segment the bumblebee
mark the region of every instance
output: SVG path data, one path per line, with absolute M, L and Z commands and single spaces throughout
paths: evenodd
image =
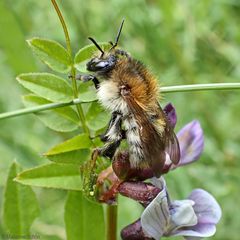
M 161 176 L 166 159 L 169 157 L 174 164 L 179 163 L 180 155 L 179 144 L 176 136 L 164 112 L 158 102 L 160 90 L 156 79 L 144 65 L 139 61 L 133 58 L 125 51 L 117 48 L 118 42 L 124 22 L 123 20 L 118 31 L 115 43 L 110 42 L 112 47 L 105 53 L 93 38 L 89 38 L 95 45 L 100 52 L 98 56 L 93 57 L 86 65 L 87 70 L 94 74 L 86 75 L 79 77 L 84 81 L 93 81 L 97 90 L 97 95 L 99 101 L 105 109 L 111 112 L 112 116 L 105 133 L 101 139 L 106 143 L 100 150 L 101 155 L 113 158 L 122 140 L 126 138 L 129 148 L 129 159 L 131 167 L 139 169 L 151 168 L 155 176 Z

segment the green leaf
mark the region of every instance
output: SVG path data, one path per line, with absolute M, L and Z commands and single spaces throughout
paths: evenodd
M 72 100 L 73 99 L 73 95 L 71 87 L 64 79 L 52 74 L 46 73 L 28 73 L 24 74 L 20 74 L 17 78 L 18 82 L 24 86 L 26 88 L 37 95 L 38 95 L 50 101 L 57 102 L 68 102 Z
M 37 38 L 33 38 L 29 40 L 27 40 L 27 41 L 29 45 L 39 58 L 52 69 L 58 72 L 63 73 L 69 72 L 71 68 L 71 59 L 68 53 L 64 47 L 62 45 L 55 41 L 45 39 Z
M 4 223 L 8 232 L 11 234 L 26 235 L 30 233 L 30 228 L 34 220 L 39 214 L 39 209 L 37 200 L 35 194 L 29 186 L 23 186 L 13 181 L 16 176 L 21 170 L 20 166 L 15 163 L 13 163 L 10 168 L 8 177 L 4 196 L 3 217 Z
M 24 171 L 17 175 L 18 176 L 14 179 L 18 182 L 27 185 L 42 187 L 49 188 L 53 188 L 69 190 L 74 190 L 81 191 L 82 189 L 82 183 L 80 175 L 80 170 L 79 166 L 75 165 L 67 164 L 59 164 L 51 163 L 53 164 L 48 164 L 37 167 Z
M 105 233 L 104 218 L 103 209 L 100 204 L 95 204 L 89 201 L 83 196 L 81 192 L 74 192 L 69 192 L 65 207 L 65 217 L 64 215 L 65 220 L 67 239 L 70 240 L 80 240 L 78 239 L 85 240 L 93 239 L 104 240 L 105 238 Z
M 47 156 L 59 154 L 66 152 L 67 152 L 79 149 L 85 149 L 91 147 L 91 142 L 87 134 L 80 134 L 64 142 L 57 145 L 51 149 L 46 153 L 47 155 Z
M 48 156 L 46 157 L 53 162 L 59 163 L 72 164 L 78 165 L 78 166 L 82 164 L 86 161 L 90 159 L 91 157 L 91 153 L 90 149 L 82 149 L 78 150 L 74 150 L 70 152 L 65 152 L 60 154 Z
M 61 132 L 69 132 L 75 130 L 79 127 L 80 122 L 77 114 L 75 110 L 71 107 L 64 107 L 60 108 L 55 109 L 42 112 L 36 113 L 35 114 L 46 126 L 53 130 Z M 32 107 L 41 105 L 51 103 L 51 102 L 41 97 L 34 95 L 25 95 L 27 96 L 23 96 L 23 102 L 26 107 Z
M 86 123 L 89 128 L 95 131 L 99 130 L 105 127 L 110 119 L 109 113 L 105 112 L 103 108 L 101 107 L 99 103 L 95 102 L 93 102 L 86 115 Z
M 87 60 L 91 58 L 95 52 L 99 51 L 93 43 L 82 48 L 76 53 L 74 61 L 74 66 L 80 71 L 82 71 L 83 70 L 81 64 L 82 63 Z M 103 42 L 101 43 L 99 43 L 99 45 L 104 51 L 108 50 L 111 46 L 109 43 Z
M 88 148 L 91 148 L 92 144 L 89 138 L 86 134 L 82 134 L 77 136 L 76 136 L 64 142 L 57 145 L 44 154 L 47 157 L 52 161 L 59 163 L 81 164 L 86 161 L 90 159 L 90 149 Z
M 83 102 L 87 102 L 96 101 L 97 99 L 96 91 L 95 87 L 94 87 L 92 82 L 88 82 L 86 83 L 80 82 L 78 90 L 79 94 L 79 97 L 78 98 Z

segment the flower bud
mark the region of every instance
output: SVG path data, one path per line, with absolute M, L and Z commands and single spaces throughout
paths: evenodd
M 118 192 L 124 196 L 128 197 L 141 203 L 145 206 L 147 206 L 158 194 L 161 190 L 160 188 L 156 187 L 150 183 L 138 182 L 124 182 L 120 184 L 118 188 Z
M 147 237 L 144 233 L 142 229 L 140 219 L 122 229 L 121 232 L 121 238 L 124 240 L 151 240 L 152 238 Z
M 176 111 L 174 107 L 171 103 L 168 103 L 164 108 L 163 110 L 165 113 L 169 122 L 170 126 L 174 129 L 177 122 L 177 118 Z

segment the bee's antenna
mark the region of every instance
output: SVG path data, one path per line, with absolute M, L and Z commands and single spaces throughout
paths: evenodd
M 118 43 L 121 33 L 125 19 L 123 19 L 119 28 L 117 36 L 115 42 L 112 46 L 110 50 L 114 48 L 118 45 Z
M 88 38 L 89 40 L 93 42 L 93 44 L 97 47 L 100 52 L 101 50 L 102 55 L 104 55 L 104 52 L 98 44 L 93 38 L 89 37 Z

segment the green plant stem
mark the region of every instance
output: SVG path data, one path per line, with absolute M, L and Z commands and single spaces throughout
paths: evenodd
M 64 33 L 66 41 L 67 49 L 70 56 L 72 56 L 72 51 L 71 46 L 70 39 L 67 28 L 66 24 L 60 10 L 56 1 L 55 0 L 51 0 L 52 3 L 55 9 L 55 11 L 56 11 L 62 26 Z
M 106 240 L 116 240 L 117 238 L 117 205 L 107 205 L 106 212 Z
M 83 128 L 85 132 L 86 134 L 87 132 L 88 136 L 90 136 L 90 132 L 85 122 L 85 118 L 82 107 L 80 104 L 77 104 L 76 106 L 78 113 L 80 120 L 81 118 L 81 123 Z M 77 99 L 78 97 L 78 90 L 76 80 L 76 71 L 74 67 L 72 67 L 71 71 L 72 81 L 72 85 L 74 97 L 75 98 Z
M 62 26 L 64 32 L 66 43 L 68 53 L 71 59 L 71 70 L 72 86 L 74 97 L 74 98 L 78 98 L 78 91 L 76 79 L 76 70 L 74 66 L 74 62 L 73 58 L 72 53 L 71 43 L 67 27 L 64 19 L 56 1 L 55 0 L 51 0 L 52 3 L 58 16 Z M 90 137 L 90 132 L 85 122 L 85 118 L 82 107 L 80 104 L 77 104 L 76 106 L 79 117 L 83 128 L 86 134 L 87 133 Z
M 196 84 L 188 85 L 170 86 L 162 87 L 161 90 L 161 92 L 165 93 L 182 92 L 196 91 L 215 90 L 227 90 L 240 89 L 240 83 L 211 83 L 207 84 Z
M 199 91 L 220 90 L 233 90 L 240 89 L 240 83 L 220 83 L 218 84 L 202 84 L 188 85 L 174 86 L 170 86 L 162 87 L 161 90 L 162 93 L 167 93 L 184 92 Z M 40 106 L 21 109 L 14 111 L 4 113 L 0 114 L 0 119 L 3 119 L 18 116 L 27 114 L 31 113 L 35 113 L 39 112 L 53 109 L 72 105 L 77 105 L 81 103 L 83 103 L 78 99 L 77 98 L 67 103 L 53 103 L 45 104 Z
M 64 103 L 52 103 L 41 105 L 39 106 L 26 108 L 17 110 L 4 113 L 0 114 L 0 119 L 2 119 L 14 117 L 31 113 L 35 113 L 48 110 L 52 110 L 58 108 L 65 107 L 71 105 L 73 105 L 81 103 L 82 102 L 78 99 L 75 99 L 70 102 Z

